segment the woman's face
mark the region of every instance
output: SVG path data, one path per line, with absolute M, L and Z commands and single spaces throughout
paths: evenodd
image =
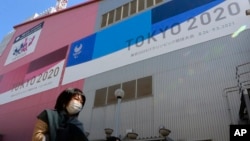
M 83 104 L 83 100 L 81 95 L 77 94 L 75 95 L 71 98 L 71 100 L 75 100 L 81 103 L 82 104 Z
M 70 115 L 73 115 L 80 112 L 82 108 L 83 104 L 83 100 L 81 95 L 74 95 L 71 99 L 66 107 L 67 110 Z

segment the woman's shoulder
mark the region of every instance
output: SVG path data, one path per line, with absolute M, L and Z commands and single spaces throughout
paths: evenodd
M 48 119 L 48 116 L 57 114 L 57 111 L 53 109 L 44 109 L 37 117 L 42 120 L 45 121 L 49 120 Z
M 57 110 L 53 109 L 45 109 L 44 112 L 51 113 L 57 113 Z
M 44 111 L 47 115 L 49 117 L 58 117 L 59 113 L 57 110 L 53 109 L 45 109 Z

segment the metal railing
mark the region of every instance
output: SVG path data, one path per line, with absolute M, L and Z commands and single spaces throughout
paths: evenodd
M 238 86 L 232 86 L 234 87 L 229 87 L 224 89 L 223 91 L 223 95 L 226 99 L 227 109 L 228 107 L 227 111 L 228 109 L 228 113 L 230 120 L 230 124 L 237 124 L 235 123 L 234 123 L 233 119 L 233 115 L 229 100 L 229 98 L 228 94 L 235 92 L 237 92 L 237 94 L 239 94 L 239 90 Z
M 249 92 L 246 90 L 250 90 L 250 62 L 246 62 L 248 63 L 241 64 L 237 66 L 236 67 L 236 77 L 235 77 L 237 81 L 237 85 L 235 86 L 229 87 L 224 89 L 223 91 L 223 95 L 226 99 L 227 108 L 230 119 L 230 123 L 233 124 L 237 124 L 239 123 L 234 123 L 233 116 L 235 115 L 233 115 L 229 99 L 229 94 L 236 93 L 239 95 L 239 100 L 241 100 L 241 105 L 239 106 L 242 106 L 242 102 L 244 102 L 245 105 L 244 105 L 247 111 L 248 117 L 248 122 L 250 122 L 250 99 Z
M 245 110 L 246 108 L 248 120 L 249 124 L 250 122 L 250 96 L 248 90 L 250 90 L 250 62 L 249 62 L 236 66 L 236 74 L 237 84 L 239 88 L 239 92 L 241 96 L 241 105 L 240 109 L 239 114 Z

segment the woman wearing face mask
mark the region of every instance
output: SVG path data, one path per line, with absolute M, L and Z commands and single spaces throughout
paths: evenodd
M 35 127 L 33 134 L 32 141 L 88 141 L 88 140 L 85 134 L 82 123 L 77 119 L 77 118 L 85 103 L 85 97 L 83 93 L 80 89 L 76 88 L 69 88 L 65 90 L 58 96 L 54 109 L 54 110 L 47 109 L 40 113 L 37 117 L 38 118 Z

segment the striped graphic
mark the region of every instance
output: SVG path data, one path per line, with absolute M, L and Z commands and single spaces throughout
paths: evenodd
M 36 94 L 40 92 L 54 88 L 59 86 L 59 84 L 64 64 L 67 51 L 68 47 L 64 47 L 60 49 L 42 57 L 35 60 L 31 62 L 5 74 L 2 74 L 0 78 L 0 105 L 32 95 Z

